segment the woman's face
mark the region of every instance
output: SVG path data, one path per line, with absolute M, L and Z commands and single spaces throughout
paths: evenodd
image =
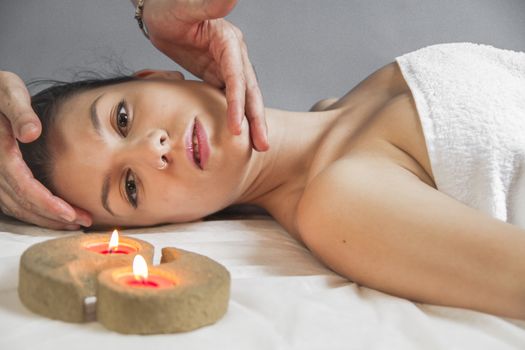
M 240 195 L 239 189 L 247 169 L 251 148 L 248 130 L 244 127 L 240 136 L 232 136 L 227 126 L 225 98 L 221 91 L 201 82 L 180 80 L 174 73 L 163 72 L 153 74 L 144 79 L 96 89 L 78 94 L 63 103 L 58 112 L 51 150 L 55 160 L 52 179 L 58 195 L 70 203 L 87 210 L 93 215 L 93 223 L 101 225 L 131 226 L 195 220 L 228 206 Z M 198 141 L 201 160 L 194 159 L 194 141 Z

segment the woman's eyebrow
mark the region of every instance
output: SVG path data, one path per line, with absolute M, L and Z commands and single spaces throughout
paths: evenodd
M 90 107 L 90 119 L 92 123 L 93 127 L 97 133 L 101 136 L 101 127 L 100 120 L 97 113 L 97 104 L 100 99 L 100 98 L 104 96 L 104 94 L 101 94 L 94 100 Z

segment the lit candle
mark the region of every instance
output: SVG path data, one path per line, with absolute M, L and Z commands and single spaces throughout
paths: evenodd
M 98 321 L 109 329 L 128 334 L 151 334 L 187 331 L 214 323 L 224 315 L 228 306 L 230 287 L 230 274 L 223 266 L 209 258 L 198 254 L 170 247 L 162 249 L 161 264 L 154 266 L 148 265 L 137 255 L 135 260 L 126 267 L 105 270 L 98 275 L 96 313 Z M 147 262 L 152 262 L 145 257 Z
M 89 317 L 84 300 L 97 295 L 97 276 L 104 271 L 116 268 L 126 268 L 130 270 L 135 254 L 140 253 L 148 263 L 152 262 L 154 247 L 146 241 L 125 236 L 120 237 L 118 245 L 113 244 L 109 246 L 109 234 L 91 233 L 61 237 L 38 243 L 32 246 L 25 251 L 20 260 L 18 292 L 22 303 L 32 311 L 51 318 L 72 322 L 84 322 Z M 126 248 L 128 253 L 118 253 Z M 127 287 L 126 289 L 139 289 Z
M 118 231 L 115 229 L 112 234 L 109 243 L 105 243 L 97 242 L 87 245 L 86 248 L 91 251 L 101 254 L 109 255 L 116 254 L 131 254 L 136 252 L 137 248 L 130 244 L 123 243 L 119 243 L 119 238 Z
M 118 276 L 118 282 L 132 287 L 147 288 L 166 288 L 174 286 L 175 282 L 169 279 L 164 277 L 157 274 L 149 274 L 147 264 L 144 258 L 139 254 L 137 254 L 134 259 L 133 264 L 133 274 L 129 274 Z

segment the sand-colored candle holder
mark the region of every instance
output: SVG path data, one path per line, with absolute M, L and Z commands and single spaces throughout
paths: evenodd
M 97 307 L 97 320 L 108 328 L 121 333 L 146 334 L 181 332 L 191 330 L 214 323 L 224 315 L 227 309 L 230 292 L 230 276 L 228 270 L 218 263 L 202 255 L 174 248 L 162 248 L 161 265 L 149 268 L 149 273 L 173 281 L 173 286 L 161 289 L 137 288 L 131 288 L 118 281 L 121 276 L 131 273 L 131 267 L 113 269 L 104 271 L 98 276 L 99 283 Z
M 109 329 L 125 334 L 152 334 L 188 331 L 214 323 L 224 315 L 227 310 L 230 292 L 230 275 L 227 269 L 220 264 L 202 255 L 174 248 L 162 248 L 161 265 L 148 267 L 149 277 L 141 279 L 132 271 L 133 259 L 139 253 L 151 264 L 154 247 L 145 241 L 124 236 L 120 238 L 119 250 L 105 249 L 110 237 L 104 233 L 62 237 L 33 245 L 23 253 L 20 263 L 18 293 L 23 304 L 34 312 L 50 318 L 71 322 L 93 321 L 93 314 L 87 311 L 85 300 L 96 299 L 96 319 Z
M 109 237 L 107 234 L 81 234 L 53 239 L 33 245 L 24 252 L 20 261 L 18 294 L 25 307 L 36 313 L 51 318 L 71 322 L 84 322 L 90 320 L 91 316 L 86 312 L 85 299 L 96 295 L 97 285 L 97 278 L 100 272 L 112 268 L 131 265 L 135 254 L 141 254 L 147 261 L 152 262 L 154 249 L 152 245 L 142 240 L 126 237 L 121 237 L 120 243 L 137 248 L 136 252 L 131 254 L 104 255 L 92 251 L 87 248 L 97 243 L 107 242 Z

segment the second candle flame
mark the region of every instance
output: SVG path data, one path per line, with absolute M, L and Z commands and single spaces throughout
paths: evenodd
M 144 258 L 139 254 L 137 254 L 134 259 L 133 262 L 133 273 L 136 280 L 146 280 L 148 277 L 148 269 L 147 264 Z

